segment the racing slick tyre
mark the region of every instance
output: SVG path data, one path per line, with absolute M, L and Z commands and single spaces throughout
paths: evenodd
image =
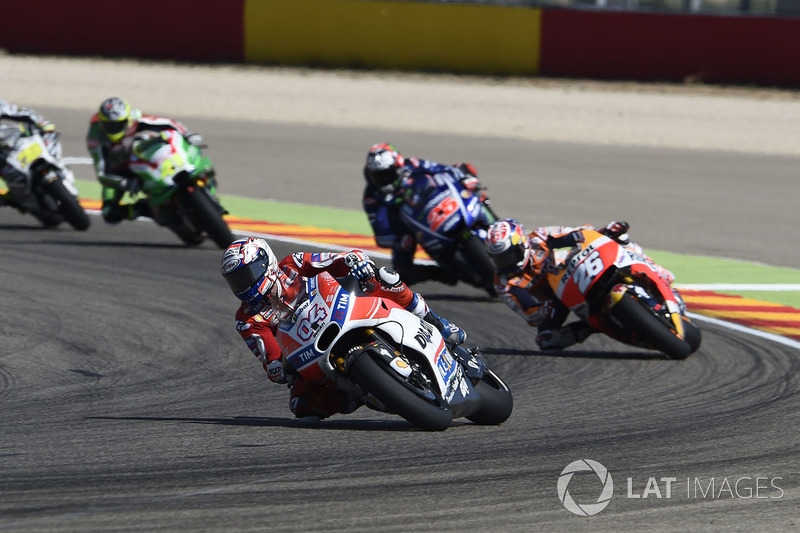
M 479 382 L 474 386 L 481 398 L 481 408 L 475 413 L 466 417 L 475 424 L 486 425 L 499 425 L 508 419 L 512 412 L 513 408 L 513 399 L 510 391 L 504 382 L 492 371 L 487 369 Z
M 56 179 L 46 185 L 47 194 L 58 204 L 58 212 L 62 215 L 64 220 L 70 224 L 76 230 L 84 231 L 88 229 L 90 225 L 90 220 L 77 198 L 68 191 L 60 179 Z
M 351 365 L 349 372 L 352 379 L 363 390 L 372 395 L 384 405 L 388 411 L 397 414 L 413 424 L 427 431 L 443 431 L 451 425 L 452 419 L 452 413 L 443 401 L 439 404 L 429 402 L 413 390 L 413 386 L 409 383 L 401 380 L 400 376 L 395 377 L 389 374 L 394 371 L 383 367 L 366 352 L 356 358 Z
M 613 312 L 620 321 L 635 332 L 637 338 L 649 347 L 660 351 L 673 359 L 686 359 L 693 351 L 691 345 L 687 340 L 682 339 L 664 322 L 633 297 L 629 294 L 624 294 L 618 303 L 614 305 Z
M 187 200 L 190 204 L 190 218 L 193 224 L 199 229 L 207 233 L 220 249 L 224 249 L 236 239 L 224 219 L 222 217 L 222 213 L 205 191 L 197 190 L 187 196 Z
M 700 346 L 702 338 L 700 328 L 688 318 L 684 316 L 684 329 L 685 333 L 684 338 L 687 343 L 689 343 L 691 349 L 691 353 L 694 353 Z
M 491 297 L 496 296 L 494 285 L 495 266 L 491 258 L 488 253 L 485 243 L 477 236 L 473 234 L 463 245 L 462 249 L 462 253 L 469 267 L 473 270 L 472 279 L 467 281 L 478 287 L 485 289 Z

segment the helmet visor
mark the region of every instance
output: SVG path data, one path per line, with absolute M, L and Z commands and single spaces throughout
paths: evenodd
M 381 188 L 393 184 L 398 178 L 397 168 L 391 167 L 387 169 L 377 170 L 370 170 L 369 175 L 372 182 L 376 187 Z
M 127 120 L 117 121 L 102 121 L 101 119 L 100 123 L 102 131 L 108 136 L 118 135 L 125 131 L 127 124 Z
M 516 271 L 522 268 L 525 255 L 525 250 L 523 245 L 518 245 L 510 247 L 509 249 L 491 256 L 498 270 L 502 273 L 508 273 Z
M 263 280 L 268 264 L 268 259 L 264 258 L 245 265 L 226 275 L 224 277 L 234 295 L 246 302 L 255 297 L 258 287 Z

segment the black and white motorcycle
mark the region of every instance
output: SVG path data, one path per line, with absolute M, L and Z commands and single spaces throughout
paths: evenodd
M 86 230 L 90 225 L 90 220 L 80 203 L 73 173 L 61 160 L 61 145 L 56 133 L 46 134 L 47 139 L 35 129 L 23 124 L 14 124 L 0 123 L 0 172 L 9 190 L 0 198 L 1 202 L 16 208 L 24 213 L 30 213 L 46 227 L 55 227 L 65 221 L 78 230 Z

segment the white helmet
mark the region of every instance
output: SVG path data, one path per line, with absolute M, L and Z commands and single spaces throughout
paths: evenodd
M 232 242 L 225 251 L 222 257 L 222 274 L 235 296 L 246 303 L 253 304 L 270 294 L 276 285 L 279 270 L 277 260 L 275 255 L 265 240 L 260 238 L 243 238 Z

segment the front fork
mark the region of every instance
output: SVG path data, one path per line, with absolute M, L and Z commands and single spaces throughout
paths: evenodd
M 629 276 L 623 276 L 620 283 L 614 286 L 607 296 L 606 309 L 610 310 L 620 301 L 624 294 L 629 293 L 636 299 L 640 301 L 644 301 L 648 307 L 657 311 L 668 319 L 672 325 L 675 333 L 682 339 L 685 337 L 685 332 L 681 307 L 675 296 L 669 287 L 661 279 L 650 279 L 656 286 L 663 299 L 664 304 L 635 283 L 633 277 Z M 665 305 L 667 310 L 662 313 L 661 309 Z

